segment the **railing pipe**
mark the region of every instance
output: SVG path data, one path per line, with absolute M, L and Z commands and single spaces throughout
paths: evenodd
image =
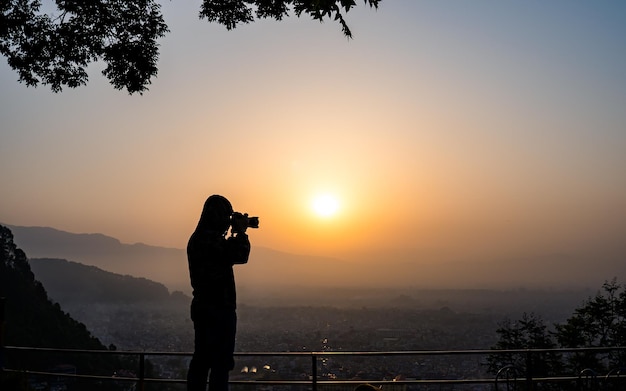
M 529 349 L 526 353 L 526 389 L 530 391 L 534 391 L 533 372 L 533 366 L 532 353 Z
M 5 317 L 5 307 L 6 297 L 0 297 L 0 371 L 4 370 L 4 356 L 5 346 L 4 337 Z
M 145 352 L 141 352 L 139 355 L 140 356 L 139 369 L 138 391 L 144 391 L 145 377 Z
M 327 385 L 354 385 L 368 382 L 381 385 L 392 384 L 420 385 L 469 384 L 494 384 L 498 390 L 498 378 L 500 374 L 505 375 L 507 388 L 510 382 L 525 386 L 525 390 L 535 390 L 538 382 L 547 382 L 555 384 L 566 382 L 580 382 L 581 376 L 564 375 L 549 377 L 533 377 L 533 354 L 549 352 L 575 352 L 584 351 L 589 352 L 626 351 L 626 347 L 599 347 L 593 348 L 522 349 L 514 349 L 498 350 L 488 349 L 478 350 L 396 351 L 356 352 L 352 351 L 294 352 L 236 352 L 234 356 L 296 356 L 303 357 L 310 354 L 311 360 L 311 378 L 307 381 L 285 380 L 232 380 L 230 384 L 253 385 L 309 385 L 312 391 L 317 391 L 320 384 Z M 513 373 L 513 379 L 509 379 L 510 373 L 500 373 L 494 378 L 426 379 L 388 380 L 366 379 L 357 381 L 345 380 L 319 380 L 318 357 L 327 356 L 406 356 L 477 355 L 508 354 L 507 353 L 525 354 L 527 367 L 524 379 L 520 378 L 518 383 Z M 111 376 L 99 376 L 83 374 L 66 374 L 32 371 L 22 368 L 4 368 L 4 372 L 17 372 L 27 375 L 33 375 L 93 379 L 104 379 L 128 381 L 136 382 L 137 389 L 143 391 L 146 383 L 185 383 L 186 379 L 163 379 L 146 377 L 146 356 L 191 356 L 192 352 L 126 351 L 41 348 L 6 346 L 5 351 L 28 352 L 52 352 L 94 354 L 108 354 L 123 355 L 139 357 L 139 373 L 137 377 L 112 378 Z M 621 383 L 620 375 L 623 371 L 623 366 L 618 370 L 611 370 L 606 378 Z
M 317 391 L 317 356 L 313 353 L 312 355 L 311 353 L 312 367 L 312 372 L 311 370 L 312 376 L 312 391 Z

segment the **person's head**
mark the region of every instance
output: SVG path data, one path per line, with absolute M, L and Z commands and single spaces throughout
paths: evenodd
M 230 220 L 233 210 L 231 203 L 224 197 L 220 195 L 211 195 L 205 202 L 197 228 L 197 229 L 214 231 L 222 233 L 226 232 L 230 224 Z

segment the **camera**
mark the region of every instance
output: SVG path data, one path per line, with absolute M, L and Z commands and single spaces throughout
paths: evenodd
M 244 232 L 248 228 L 255 228 L 255 229 L 259 227 L 259 217 L 249 217 L 247 213 L 243 214 L 239 212 L 233 212 L 231 219 L 232 233 L 240 233 Z

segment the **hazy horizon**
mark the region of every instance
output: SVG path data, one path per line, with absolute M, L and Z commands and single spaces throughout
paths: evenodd
M 585 260 L 557 254 L 528 259 L 466 262 L 422 260 L 418 262 L 390 259 L 348 261 L 337 258 L 288 253 L 256 245 L 252 250 L 248 264 L 235 266 L 237 285 L 248 297 L 272 297 L 274 301 L 283 296 L 291 300 L 305 292 L 313 292 L 328 288 L 363 289 L 374 294 L 383 290 L 484 290 L 505 291 L 530 289 L 548 292 L 589 290 L 596 291 L 605 282 L 614 279 L 623 283 L 626 268 L 623 262 L 609 262 L 602 260 L 595 261 L 593 268 L 585 267 Z M 115 238 L 101 234 L 80 234 L 61 231 L 51 227 L 23 227 L 10 225 L 16 245 L 31 259 L 62 259 L 96 267 L 109 272 L 143 278 L 164 284 L 171 291 L 177 290 L 191 295 L 185 249 L 157 247 L 143 244 L 125 244 Z
M 622 265 L 626 264 L 626 109 L 626 1 L 483 2 L 384 0 L 377 11 L 361 4 L 345 16 L 355 38 L 347 41 L 338 24 L 291 17 L 281 22 L 262 20 L 232 30 L 197 19 L 199 4 L 163 2 L 163 13 L 171 31 L 160 43 L 159 74 L 142 97 L 114 90 L 100 74 L 103 64 L 91 65 L 89 85 L 54 95 L 47 87 L 29 88 L 16 82 L 18 75 L 0 60 L 0 127 L 0 220 L 10 225 L 51 227 L 72 233 L 100 233 L 128 243 L 183 249 L 197 222 L 204 200 L 213 193 L 229 197 L 236 210 L 260 217 L 260 229 L 250 231 L 251 245 L 287 253 L 344 260 L 360 269 L 375 269 L 382 280 L 422 278 L 422 283 L 470 281 L 483 285 L 504 277 L 546 284 L 565 271 L 572 282 L 589 277 L 600 264 L 605 278 L 625 278 Z M 313 202 L 324 194 L 331 198 L 321 209 Z M 400 269 L 389 270 L 385 262 L 391 262 Z

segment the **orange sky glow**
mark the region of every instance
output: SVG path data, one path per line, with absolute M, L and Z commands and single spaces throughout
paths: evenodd
M 253 244 L 291 253 L 336 257 L 347 260 L 429 262 L 525 259 L 550 254 L 568 254 L 592 265 L 596 259 L 626 260 L 626 43 L 625 2 L 609 1 L 601 4 L 579 1 L 499 3 L 495 2 L 383 1 L 378 11 L 360 6 L 346 16 L 355 38 L 346 41 L 336 23 L 293 18 L 282 22 L 261 21 L 232 30 L 198 20 L 194 4 L 163 4 L 163 12 L 172 32 L 162 41 L 159 74 L 143 97 L 115 91 L 100 74 L 102 64 L 93 64 L 88 86 L 55 94 L 43 86 L 33 89 L 17 83 L 17 75 L 3 61 L 0 65 L 2 131 L 0 137 L 0 222 L 13 225 L 48 226 L 75 233 L 103 233 L 125 242 L 184 248 L 199 216 L 205 198 L 218 193 L 230 199 L 236 210 L 260 217 L 260 228 L 249 233 Z M 312 199 L 321 193 L 337 197 L 337 213 L 324 217 L 313 212 Z

